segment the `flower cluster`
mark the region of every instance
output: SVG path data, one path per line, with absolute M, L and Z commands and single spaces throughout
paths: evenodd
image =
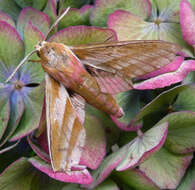
M 193 161 L 193 153 L 195 149 L 195 94 L 194 77 L 195 63 L 194 59 L 195 37 L 195 1 L 180 0 L 168 1 L 154 0 L 98 0 L 90 1 L 86 0 L 78 1 L 33 0 L 29 1 L 21 0 L 10 0 L 5 3 L 0 2 L 0 124 L 0 158 L 1 162 L 0 189 L 11 190 L 16 186 L 20 189 L 80 189 L 80 187 L 88 189 L 140 189 L 144 190 L 151 189 L 193 189 L 195 182 L 195 165 Z M 84 125 L 86 132 L 86 139 L 80 162 L 86 169 L 70 173 L 66 172 L 56 172 L 52 170 L 47 141 L 45 104 L 44 97 L 44 73 L 40 64 L 33 61 L 41 59 L 36 55 L 32 55 L 29 61 L 19 69 L 9 83 L 3 84 L 23 58 L 32 51 L 37 43 L 43 40 L 60 13 L 68 6 L 72 6 L 67 15 L 59 21 L 58 26 L 53 29 L 48 40 L 72 46 L 83 44 L 102 43 L 106 41 L 147 40 L 161 40 L 175 43 L 182 47 L 182 51 L 178 55 L 171 63 L 155 71 L 135 79 L 132 90 L 115 95 L 117 101 L 124 111 L 124 116 L 119 119 L 111 117 L 89 105 L 85 107 L 85 120 Z

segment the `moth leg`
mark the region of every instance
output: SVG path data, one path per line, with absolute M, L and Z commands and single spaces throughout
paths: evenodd
M 28 60 L 29 62 L 40 63 L 42 61 L 40 60 L 30 60 L 32 59 Z

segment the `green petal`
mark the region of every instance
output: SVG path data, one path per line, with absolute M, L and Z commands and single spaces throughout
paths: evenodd
M 92 169 L 96 169 L 99 165 L 103 159 L 106 153 L 106 139 L 103 127 L 102 127 L 100 122 L 93 116 L 86 113 L 85 118 L 84 126 L 86 130 L 86 136 L 85 145 L 82 154 L 80 162 L 82 162 L 81 165 L 85 165 L 90 168 Z
M 0 10 L 1 10 L 6 13 L 10 16 L 16 21 L 20 11 L 20 9 L 17 5 L 13 0 L 6 0 L 6 1 L 4 0 L 0 0 Z
M 0 12 L 0 20 L 6 22 L 15 28 L 15 24 L 12 18 L 8 15 L 1 11 Z
M 32 7 L 36 9 L 41 10 L 43 9 L 47 2 L 47 0 L 33 0 L 33 4 Z
M 11 97 L 11 109 L 9 122 L 7 128 L 3 137 L 0 142 L 0 146 L 4 145 L 8 139 L 9 139 L 16 129 L 19 123 L 24 111 L 24 103 L 21 96 L 19 95 L 17 91 L 13 93 Z
M 195 85 L 189 85 L 187 88 L 180 92 L 177 98 L 177 99 L 173 105 L 173 109 L 179 111 L 187 110 L 191 111 L 195 111 L 195 99 L 194 95 L 195 91 Z
M 150 2 L 149 1 L 141 0 L 134 1 L 132 0 L 96 0 L 95 6 L 91 16 L 91 21 L 92 25 L 99 26 L 106 26 L 107 21 L 108 17 L 109 14 L 114 12 L 114 11 L 119 9 L 128 11 L 134 14 L 143 18 L 143 19 L 147 18 L 150 14 L 151 8 Z
M 180 0 L 152 0 L 151 3 L 152 1 L 153 8 L 158 10 L 160 16 L 161 18 L 161 14 L 166 20 L 167 21 L 171 22 L 175 22 L 179 23 L 179 8 Z M 167 15 L 166 17 L 164 16 Z
M 116 40 L 116 36 L 114 31 L 109 29 L 97 27 L 81 26 L 70 26 L 70 27 L 63 29 L 58 32 L 49 39 L 49 41 L 54 41 L 58 43 L 62 43 L 68 45 L 75 45 L 95 43 L 99 42 L 103 42 L 109 39 L 110 40 L 114 41 Z
M 108 24 L 109 28 L 110 28 L 116 31 L 118 39 L 121 41 L 126 40 L 162 40 L 172 42 L 177 44 L 184 48 L 186 52 L 191 54 L 193 56 L 192 49 L 184 40 L 181 33 L 180 24 L 167 21 L 163 21 L 163 17 L 161 22 L 160 24 L 156 24 L 156 19 L 161 19 L 161 18 L 156 18 L 151 16 L 151 21 L 149 22 L 144 21 L 142 18 L 125 11 L 118 10 L 109 16 Z
M 65 0 L 67 1 L 62 1 L 58 2 L 60 3 L 60 12 L 66 8 L 68 7 L 75 8 L 79 8 L 85 4 L 89 3 L 88 2 L 88 0 L 78 0 L 80 1 L 76 0 Z
M 165 123 L 163 122 L 168 122 L 169 124 L 169 129 L 166 141 L 164 146 L 170 151 L 174 153 L 181 154 L 192 152 L 195 150 L 195 112 L 183 111 L 179 112 L 176 112 L 168 115 L 161 120 L 158 124 Z
M 34 26 L 30 21 L 26 26 L 24 30 L 24 38 L 25 50 L 25 54 L 27 54 L 35 49 L 35 45 L 39 42 L 43 40 L 44 36 L 43 35 L 38 29 L 38 28 Z M 31 76 L 31 83 L 40 83 L 44 78 L 44 72 L 42 68 L 40 63 L 36 63 L 28 62 L 22 67 L 23 76 L 26 73 Z M 40 60 L 40 58 L 35 54 L 31 56 L 30 59 L 35 60 Z
M 130 188 L 135 188 L 137 190 L 160 190 L 160 188 L 156 185 L 146 176 L 145 176 L 143 172 L 142 172 L 138 169 L 130 169 L 125 171 L 119 172 L 114 172 L 114 174 L 113 174 L 116 179 L 117 180 L 121 183 L 119 184 L 125 184 Z
M 134 118 L 136 114 L 140 111 L 140 101 L 139 92 L 132 90 L 130 91 L 126 91 L 128 92 L 121 93 L 115 96 L 117 102 L 122 108 L 124 112 L 125 113 L 123 117 L 118 119 L 118 121 L 122 122 L 128 125 L 131 120 L 132 119 Z
M 8 121 L 9 121 L 10 111 L 10 103 L 9 98 L 7 101 L 7 98 L 6 98 L 1 95 L 0 100 L 0 140 L 4 134 L 7 127 Z
M 14 0 L 17 4 L 19 7 L 23 8 L 29 6 L 29 7 L 32 6 L 32 0 Z
M 92 6 L 87 5 L 85 6 L 80 9 L 70 9 L 66 16 L 65 15 L 59 23 L 58 26 L 59 29 L 62 29 L 69 26 L 84 25 L 90 25 L 89 17 L 92 10 Z
M 148 177 L 162 189 L 175 189 L 179 183 L 185 172 L 185 171 L 189 164 L 192 158 L 192 155 L 176 155 L 171 153 L 164 148 L 162 148 L 146 161 L 140 165 L 140 170 L 144 172 Z
M 120 133 L 120 131 L 118 127 L 116 127 L 116 126 L 108 115 L 87 104 L 85 109 L 87 114 L 92 115 L 94 115 L 101 123 L 101 124 L 105 131 L 106 138 L 106 142 L 107 150 L 109 150 L 110 152 L 110 147 L 114 144 L 115 144 L 119 137 Z
M 0 42 L 1 40 L 0 49 L 0 58 L 1 64 L 2 64 L 7 68 L 13 67 L 15 68 L 23 57 L 24 55 L 24 46 L 22 40 L 21 40 L 19 35 L 16 30 L 12 26 L 5 22 L 1 21 L 0 22 Z
M 184 177 L 185 178 L 183 178 L 181 183 L 177 189 L 178 190 L 192 190 L 194 189 L 195 179 L 195 162 L 192 162 L 191 166 L 189 167 Z
M 23 38 L 23 34 L 25 26 L 31 21 L 33 25 L 34 25 L 45 35 L 46 35 L 49 29 L 49 16 L 44 13 L 38 10 L 31 7 L 26 7 L 21 11 L 19 16 L 18 19 L 17 24 L 17 28 L 19 32 L 21 37 Z
M 175 97 L 181 92 L 191 87 L 187 85 L 182 85 L 169 90 L 165 91 L 158 96 L 145 106 L 142 109 L 136 116 L 134 119 L 133 123 L 139 122 L 141 119 L 148 115 L 150 116 L 149 118 L 150 120 L 153 119 L 152 115 L 153 113 L 157 113 L 159 115 L 163 112 L 164 114 L 168 113 L 168 110 L 172 108 L 171 107 L 174 102 Z
M 14 190 L 12 189 L 19 190 L 26 190 L 30 188 L 32 179 L 35 171 L 32 170 L 33 167 L 31 165 L 25 158 L 22 158 L 14 163 L 3 172 L 0 177 L 0 189 L 5 190 Z
M 50 25 L 52 25 L 55 21 L 57 17 L 57 11 L 56 13 L 57 7 L 56 9 L 57 4 L 55 0 L 48 0 L 47 4 L 44 10 L 44 11 L 50 18 Z
M 106 180 L 96 187 L 94 190 L 119 190 L 118 186 L 117 185 L 113 180 L 109 179 Z
M 10 140 L 13 141 L 21 138 L 24 136 L 25 136 L 30 133 L 38 127 L 41 115 L 42 109 L 43 100 L 44 92 L 44 85 L 42 84 L 37 87 L 33 88 L 28 87 L 27 86 L 25 90 L 29 90 L 29 91 L 25 97 L 24 95 L 24 100 L 25 108 L 24 113 L 20 121 L 19 125 Z
M 29 189 L 37 190 L 41 190 L 45 189 L 50 190 L 55 190 L 53 189 L 60 190 L 64 185 L 64 183 L 59 182 L 50 178 L 46 175 L 40 172 L 36 169 L 28 162 L 27 158 L 22 158 L 16 161 L 11 165 L 1 174 L 0 179 L 0 189 L 3 190 L 31 190 Z

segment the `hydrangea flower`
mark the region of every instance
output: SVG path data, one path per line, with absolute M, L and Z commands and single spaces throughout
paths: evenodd
M 180 85 L 162 92 L 154 91 L 138 91 L 145 89 L 153 89 L 165 87 L 183 81 L 188 72 L 194 70 L 194 60 L 184 61 L 184 56 L 179 56 L 174 62 L 157 71 L 144 76 L 138 80 L 148 79 L 139 83 L 134 84 L 134 90 L 116 95 L 118 101 L 125 111 L 125 116 L 118 121 L 113 118 L 119 129 L 107 115 L 88 105 L 86 107 L 86 116 L 84 125 L 87 135 L 80 163 L 88 168 L 83 171 L 70 174 L 60 172 L 54 173 L 51 168 L 45 129 L 46 127 L 44 97 L 44 74 L 39 63 L 26 63 L 6 86 L 1 85 L 0 112 L 1 121 L 0 136 L 1 156 L 1 171 L 6 168 L 0 175 L 0 188 L 14 189 L 17 185 L 18 189 L 80 189 L 79 183 L 83 188 L 92 189 L 96 188 L 101 189 L 117 189 L 122 188 L 131 189 L 172 189 L 193 188 L 194 181 L 188 181 L 194 174 L 194 164 L 189 167 L 195 148 L 195 142 L 194 138 L 195 130 L 194 125 L 195 117 L 194 110 L 195 100 L 193 95 L 195 91 L 194 85 Z M 103 42 L 112 36 L 111 40 L 118 40 L 155 39 L 162 39 L 180 44 L 192 56 L 192 52 L 182 38 L 179 23 L 179 1 L 178 1 L 142 0 L 133 1 L 129 0 L 95 0 L 94 6 L 86 4 L 86 0 L 78 1 L 71 0 L 59 3 L 59 12 L 63 11 L 67 4 L 74 7 L 60 22 L 58 26 L 59 32 L 56 27 L 50 36 L 49 41 L 54 41 L 70 45 Z M 36 1 L 14 0 L 16 1 L 7 1 L 7 5 L 0 2 L 0 10 L 7 10 L 8 15 L 3 12 L 0 12 L 0 67 L 0 82 L 3 83 L 24 56 L 34 49 L 34 45 L 39 41 L 43 40 L 48 31 L 51 24 L 56 20 L 57 14 L 56 1 L 49 0 L 46 5 L 46 0 Z M 180 9 L 182 32 L 186 41 L 193 46 L 193 41 L 188 39 L 190 35 L 185 30 L 185 9 L 189 9 L 189 18 L 193 18 L 190 4 L 185 0 L 181 0 Z M 24 140 L 20 143 L 21 138 L 26 136 L 33 153 Z M 106 26 L 107 20 L 109 29 L 96 27 L 99 26 Z M 69 26 L 82 24 L 95 26 Z M 38 59 L 37 55 L 33 55 L 32 60 Z M 6 166 L 16 159 L 7 169 Z M 11 4 L 13 9 L 6 8 Z M 84 5 L 80 10 L 75 8 Z M 17 25 L 11 17 L 15 14 L 14 18 Z M 76 183 L 76 184 L 67 184 L 63 182 Z M 5 160 L 10 156 L 9 162 Z M 13 15 L 12 10 L 16 11 Z M 107 177 L 111 174 L 111 178 Z

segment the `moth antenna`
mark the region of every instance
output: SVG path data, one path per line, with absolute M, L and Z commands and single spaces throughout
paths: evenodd
M 46 41 L 48 37 L 49 34 L 52 30 L 59 22 L 68 12 L 70 9 L 70 7 L 68 7 L 57 19 L 52 25 L 49 30 L 45 38 L 44 37 L 44 41 Z
M 29 58 L 31 56 L 38 51 L 36 50 L 34 50 L 32 51 L 24 57 L 24 58 L 18 65 L 14 70 L 10 76 L 9 76 L 5 82 L 6 83 L 8 83 L 14 76 L 19 69 Z

